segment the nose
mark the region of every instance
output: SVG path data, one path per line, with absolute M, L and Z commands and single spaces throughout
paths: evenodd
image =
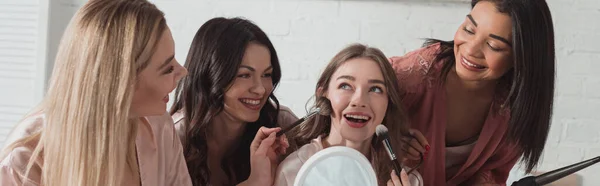
M 179 64 L 179 62 L 176 62 L 176 67 L 175 65 L 176 71 L 175 69 L 176 75 L 175 73 L 176 81 L 176 82 L 180 80 L 188 74 L 188 73 L 187 69 Z
M 250 90 L 250 92 L 258 95 L 261 97 L 265 94 L 266 90 L 265 86 L 264 86 L 260 76 L 256 78 L 253 78 L 253 84 Z
M 480 58 L 484 58 L 484 56 L 482 50 L 486 43 L 484 39 L 473 38 L 472 40 L 466 42 L 466 43 L 460 48 L 465 51 L 465 54 L 471 57 Z
M 368 97 L 361 91 L 355 91 L 355 92 L 352 97 L 350 104 L 351 107 L 366 107 L 366 106 L 368 102 Z

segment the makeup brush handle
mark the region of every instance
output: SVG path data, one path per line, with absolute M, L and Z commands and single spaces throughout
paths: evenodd
M 392 162 L 392 164 L 394 168 L 396 174 L 400 179 L 400 174 L 402 169 L 399 164 L 397 160 L 398 159 L 391 160 Z
M 290 130 L 298 125 L 303 122 L 304 122 L 305 118 L 300 118 L 300 119 L 290 125 L 286 128 L 284 128 L 278 132 L 276 134 L 277 138 L 278 137 L 286 133 Z

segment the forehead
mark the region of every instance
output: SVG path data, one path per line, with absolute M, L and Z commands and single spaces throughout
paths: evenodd
M 505 38 L 510 40 L 512 33 L 512 22 L 510 17 L 507 13 L 503 13 L 499 12 L 495 4 L 491 2 L 487 1 L 481 1 L 474 6 L 470 13 L 473 18 L 477 24 L 477 30 L 485 31 Z M 467 17 L 466 21 L 471 22 Z
M 384 80 L 382 72 L 378 64 L 374 61 L 368 58 L 354 58 L 342 63 L 338 68 L 333 75 L 333 79 L 336 79 L 341 76 L 351 76 L 355 77 L 357 81 L 364 80 L 372 80 L 370 79 Z
M 244 52 L 244 54 L 241 65 L 242 64 L 248 66 L 259 68 L 259 67 L 264 68 L 268 68 L 266 67 L 271 66 L 271 58 L 269 49 L 265 46 L 261 44 L 254 42 L 250 42 L 247 46 Z

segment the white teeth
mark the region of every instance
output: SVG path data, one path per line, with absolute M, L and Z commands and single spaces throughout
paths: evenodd
M 469 62 L 464 58 L 463 59 L 462 58 L 463 62 L 469 66 L 476 68 L 483 68 L 481 66 L 477 65 L 474 64 Z
M 368 120 L 371 119 L 367 116 L 357 115 L 352 115 L 348 114 L 345 116 L 350 118 L 357 119 Z
M 260 104 L 260 101 L 258 100 L 242 99 L 241 100 L 242 102 L 248 104 L 256 105 Z

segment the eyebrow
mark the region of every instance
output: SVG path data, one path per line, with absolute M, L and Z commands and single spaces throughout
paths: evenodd
M 511 42 L 504 38 L 497 35 L 491 34 L 488 36 L 492 38 L 500 41 L 503 42 L 512 47 L 512 46 Z M 474 19 L 471 14 L 468 14 L 467 16 L 472 23 L 477 27 L 478 25 Z
M 347 79 L 353 81 L 355 81 L 355 78 L 353 76 L 343 75 L 341 76 L 340 76 L 335 80 L 343 79 Z
M 469 13 L 467 16 L 473 24 L 477 27 L 478 25 L 474 19 Z
M 253 71 L 257 71 L 252 67 L 244 65 L 240 65 L 240 68 L 247 68 L 249 70 L 255 72 Z
M 355 78 L 353 76 L 345 75 L 341 75 L 343 76 L 339 76 L 336 80 L 343 79 L 349 79 L 347 80 L 355 81 Z M 384 81 L 377 79 L 372 79 L 368 81 L 369 83 L 380 84 L 384 85 L 385 84 Z
M 171 56 L 164 61 L 159 68 L 159 70 L 164 68 L 165 67 L 174 59 L 174 55 Z
M 384 81 L 377 79 L 372 79 L 367 82 L 375 84 L 380 84 L 385 85 Z
M 246 68 L 251 71 L 253 72 L 257 70 L 256 69 L 252 67 L 245 65 L 240 65 L 240 68 Z M 270 66 L 268 67 L 263 71 L 267 71 L 273 68 L 274 67 Z
M 511 47 L 512 47 L 512 44 L 506 39 L 497 35 L 492 34 L 488 35 L 492 38 L 493 38 L 505 43 Z

